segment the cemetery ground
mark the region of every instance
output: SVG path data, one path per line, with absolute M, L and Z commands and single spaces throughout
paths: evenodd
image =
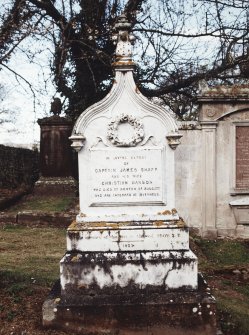
M 65 251 L 65 240 L 66 232 L 65 227 L 45 226 L 39 221 L 35 226 L 23 225 L 8 221 L 8 223 L 2 221 L 0 225 L 0 335 L 61 335 L 66 333 L 60 331 L 43 329 L 41 325 L 41 307 L 53 284 L 59 278 L 59 262 Z M 191 241 L 191 248 L 197 254 L 199 261 L 199 268 L 208 282 L 217 301 L 219 322 L 224 335 L 249 335 L 249 241 L 230 239 L 204 240 L 192 234 Z M 10 208 L 7 212 L 12 214 L 22 209 L 36 210 L 54 213 L 58 211 L 68 212 L 70 205 L 74 204 L 74 199 L 50 198 L 46 200 L 33 197 L 25 200 Z

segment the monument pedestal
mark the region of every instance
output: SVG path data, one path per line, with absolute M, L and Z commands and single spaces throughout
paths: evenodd
M 216 304 L 206 284 L 197 272 L 197 258 L 189 248 L 189 232 L 182 220 L 177 220 L 131 222 L 96 222 L 72 223 L 67 230 L 67 252 L 60 262 L 60 280 L 43 306 L 43 326 L 65 330 L 79 334 L 114 334 L 133 335 L 138 334 L 197 335 L 216 335 Z
M 184 226 L 182 220 L 169 221 L 111 222 L 97 222 L 73 223 L 67 230 L 67 252 L 61 261 L 60 269 L 61 293 L 67 302 L 79 302 L 83 296 L 91 291 L 95 294 L 112 293 L 124 293 L 124 289 L 129 293 L 149 289 L 154 292 L 163 292 L 182 289 L 193 290 L 197 289 L 197 258 L 189 249 L 189 235 L 188 228 Z
M 60 291 L 60 283 L 58 282 L 43 306 L 43 326 L 51 328 L 58 329 L 83 335 L 101 335 L 105 334 L 112 335 L 116 334 L 123 335 L 143 335 L 147 334 L 154 335 L 216 335 L 216 303 L 209 289 L 201 276 L 199 276 L 198 285 L 198 290 L 190 291 L 183 290 L 172 292 L 157 293 L 146 290 L 131 293 L 126 289 L 123 290 L 123 294 L 117 294 L 110 290 L 109 293 L 96 294 L 90 290 L 85 295 L 80 298 L 80 302 L 69 302 L 64 299 Z
M 55 115 L 38 120 L 41 129 L 40 144 L 40 171 L 41 175 L 39 179 L 35 184 L 34 193 L 40 195 L 54 195 L 63 194 L 69 196 L 75 196 L 77 191 L 77 182 L 73 177 L 74 173 L 73 168 L 74 157 L 68 137 L 70 136 L 72 129 L 72 122 L 58 115 Z

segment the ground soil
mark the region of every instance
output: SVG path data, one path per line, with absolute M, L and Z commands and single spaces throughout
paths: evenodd
M 50 289 L 39 286 L 33 286 L 29 293 L 26 290 L 14 296 L 8 292 L 8 289 L 6 288 L 0 290 L 0 334 L 3 335 L 65 335 L 65 333 L 60 331 L 54 330 L 46 330 L 42 328 L 41 319 L 41 307 Z
M 0 288 L 0 335 L 65 335 L 66 333 L 61 331 L 44 329 L 42 326 L 41 316 L 42 314 L 41 307 L 45 299 L 49 292 L 49 288 L 33 284 L 31 284 L 30 288 L 16 294 L 9 292 L 8 287 Z M 227 273 L 224 278 L 220 275 L 217 277 L 209 278 L 209 283 L 212 288 L 213 293 L 224 289 L 222 286 L 222 280 L 228 277 Z M 226 294 L 231 297 L 238 297 L 239 293 L 237 293 L 228 287 Z M 227 335 L 240 335 L 232 330 L 230 330 L 222 334 Z M 224 316 L 220 314 L 217 318 L 222 319 Z M 74 335 L 71 332 L 70 335 Z

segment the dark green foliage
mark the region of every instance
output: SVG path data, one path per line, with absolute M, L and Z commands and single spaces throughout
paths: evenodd
M 0 145 L 0 188 L 15 188 L 21 186 L 26 187 L 30 187 L 38 179 L 39 175 L 39 169 L 38 165 L 39 161 L 39 155 L 38 151 L 34 151 L 27 149 L 10 147 L 2 145 Z

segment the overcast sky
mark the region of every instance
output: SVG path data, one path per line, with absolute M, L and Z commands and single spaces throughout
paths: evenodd
M 4 89 L 3 93 L 1 94 L 0 109 L 8 109 L 9 111 L 7 118 L 13 121 L 3 124 L 0 129 L 0 144 L 11 143 L 17 145 L 37 143 L 39 141 L 40 133 L 40 128 L 37 123 L 37 119 L 42 117 L 49 116 L 50 105 L 52 98 L 55 93 L 54 87 L 49 79 L 48 57 L 48 53 L 45 49 L 42 54 L 36 56 L 36 63 L 41 65 L 31 64 L 24 53 L 20 51 L 15 54 L 7 65 L 11 69 L 12 69 L 25 78 L 33 87 L 35 93 L 32 93 L 28 84 L 5 67 L 4 66 L 0 72 L 0 82 Z M 36 48 L 34 42 L 32 44 L 32 48 Z M 25 42 L 30 44 L 30 41 Z

